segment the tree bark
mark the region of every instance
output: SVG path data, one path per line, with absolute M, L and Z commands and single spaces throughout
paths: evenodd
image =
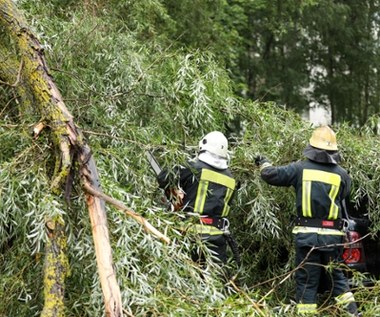
M 67 241 L 64 232 L 64 224 L 63 220 L 59 218 L 60 219 L 53 219 L 46 222 L 46 226 L 48 239 L 45 249 L 46 251 L 44 273 L 44 306 L 40 317 L 64 317 L 64 303 L 65 279 L 69 271 L 69 267 L 66 252 Z
M 74 164 L 79 163 L 79 174 L 82 182 L 92 226 L 92 231 L 99 275 L 105 304 L 105 313 L 107 317 L 119 317 L 123 315 L 122 303 L 120 291 L 113 266 L 112 253 L 109 236 L 104 199 L 115 205 L 144 226 L 146 230 L 154 234 L 167 244 L 171 241 L 157 230 L 143 218 L 116 201 L 103 194 L 101 188 L 95 161 L 81 131 L 75 126 L 72 116 L 66 107 L 60 93 L 51 76 L 39 41 L 30 30 L 21 14 L 11 0 L 0 0 L 0 26 L 3 25 L 16 45 L 20 56 L 20 61 L 7 53 L 7 49 L 0 44 L 0 52 L 11 59 L 0 67 L 0 78 L 9 81 L 0 83 L 15 87 L 20 95 L 25 95 L 26 100 L 37 101 L 32 103 L 25 102 L 29 105 L 36 104 L 38 111 L 42 118 L 33 130 L 36 138 L 46 126 L 51 129 L 54 143 L 59 149 L 60 156 L 56 165 L 60 167 L 56 172 L 52 182 L 52 191 L 61 193 L 62 184 L 66 182 Z M 63 255 L 65 237 L 61 220 L 52 220 L 47 223 L 49 240 L 46 247 L 47 253 L 45 261 L 45 306 L 42 315 L 49 316 L 61 316 L 64 294 L 64 277 L 67 272 L 66 265 L 66 260 Z M 31 92 L 32 99 L 30 99 L 29 92 Z M 50 307 L 53 302 L 55 307 Z
M 8 31 L 13 40 L 17 44 L 23 65 L 22 74 L 37 102 L 38 110 L 42 117 L 42 121 L 52 129 L 54 142 L 60 149 L 61 156 L 60 161 L 62 167 L 55 177 L 52 184 L 52 190 L 58 192 L 60 187 L 67 177 L 72 166 L 73 153 L 77 153 L 80 166 L 80 175 L 97 190 L 101 191 L 95 162 L 80 130 L 75 126 L 72 116 L 67 109 L 59 91 L 50 75 L 40 43 L 28 27 L 22 15 L 11 0 L 0 0 L 0 21 Z M 105 304 L 106 317 L 119 317 L 123 315 L 121 296 L 113 266 L 104 201 L 90 194 L 86 194 L 86 198 L 91 222 L 98 268 Z M 54 303 L 58 306 L 54 308 L 45 307 L 44 312 L 55 310 L 60 311 L 60 304 L 63 300 L 63 291 L 51 292 L 50 282 L 45 286 L 45 304 Z M 48 252 L 46 264 L 51 264 L 50 254 Z M 56 280 L 57 284 L 64 282 Z M 53 298 L 58 295 L 61 299 Z M 55 278 L 60 278 L 55 274 Z

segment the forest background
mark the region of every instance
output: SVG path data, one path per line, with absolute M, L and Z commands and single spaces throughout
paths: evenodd
M 270 188 L 262 182 L 253 161 L 258 153 L 265 154 L 276 164 L 284 164 L 301 158 L 313 126 L 299 116 L 315 104 L 329 109 L 344 161 L 353 179 L 350 210 L 353 215 L 366 213 L 372 222 L 371 231 L 375 234 L 380 227 L 378 112 L 380 106 L 379 1 L 355 1 L 307 0 L 303 1 L 231 0 L 112 0 L 108 1 L 82 0 L 21 0 L 13 2 L 25 17 L 28 32 L 35 35 L 42 44 L 38 51 L 45 56 L 49 72 L 76 124 L 81 130 L 96 162 L 103 191 L 146 218 L 152 225 L 171 239 L 171 244 L 163 243 L 125 213 L 107 204 L 107 219 L 114 266 L 125 316 L 294 316 L 292 303 L 294 293 L 292 236 L 289 228 L 294 212 L 294 194 L 290 188 Z M 24 74 L 26 56 L 16 37 L 10 32 L 13 17 L 6 15 L 9 1 L 0 0 L 0 128 L 2 149 L 0 159 L 0 316 L 103 316 L 105 303 L 99 279 L 91 225 L 79 176 L 72 176 L 73 188 L 69 193 L 64 183 L 53 183 L 61 162 L 58 142 L 49 128 L 57 124 L 46 115 L 51 111 L 51 100 L 42 109 Z M 178 214 L 167 212 L 154 176 L 145 157 L 145 150 L 152 150 L 161 164 L 167 168 L 195 156 L 198 139 L 211 130 L 222 130 L 229 138 L 232 153 L 231 168 L 240 185 L 231 213 L 231 229 L 241 249 L 242 263 L 236 282 L 223 284 L 211 263 L 203 276 L 188 257 L 189 237 L 180 235 Z M 55 259 L 62 266 L 61 305 L 50 311 L 46 299 L 46 277 L 51 258 L 50 236 L 58 224 L 65 245 Z M 365 317 L 380 314 L 376 303 L 380 290 L 376 280 L 372 289 L 361 285 L 362 276 L 356 273 L 357 285 L 355 293 Z M 323 313 L 327 316 L 341 316 L 327 300 Z M 36 137 L 32 132 L 40 121 L 48 127 Z M 233 262 L 230 270 L 237 270 Z

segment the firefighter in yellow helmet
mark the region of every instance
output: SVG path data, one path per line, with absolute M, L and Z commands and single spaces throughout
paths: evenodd
M 301 267 L 295 272 L 297 310 L 299 314 L 313 316 L 317 313 L 317 293 L 322 270 L 329 264 L 333 262 L 340 262 L 343 248 L 344 235 L 343 226 L 345 215 L 345 200 L 349 198 L 351 180 L 346 170 L 339 166 L 341 158 L 339 153 L 334 131 L 329 126 L 322 126 L 315 129 L 304 152 L 306 159 L 283 166 L 275 167 L 264 157 L 260 156 L 256 157 L 255 162 L 260 168 L 262 179 L 269 184 L 276 186 L 293 186 L 296 192 L 296 202 L 297 216 L 293 230 L 296 252 L 296 267 Z M 338 305 L 344 309 L 353 316 L 359 316 L 353 294 L 350 290 L 347 279 L 343 272 L 335 266 L 332 271 L 326 272 L 332 281 L 331 291 Z

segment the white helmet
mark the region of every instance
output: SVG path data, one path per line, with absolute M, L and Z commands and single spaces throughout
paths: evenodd
M 214 131 L 209 133 L 200 140 L 199 145 L 199 152 L 207 151 L 211 153 L 227 159 L 228 157 L 228 142 L 224 134 L 218 131 Z

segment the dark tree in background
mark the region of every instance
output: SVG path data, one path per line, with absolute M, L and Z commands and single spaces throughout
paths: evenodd
M 376 0 L 357 1 L 321 0 L 299 1 L 290 0 L 262 1 L 221 1 L 217 7 L 212 1 L 202 1 L 194 5 L 192 1 L 179 2 L 166 0 L 168 12 L 175 21 L 175 36 L 184 35 L 176 40 L 189 47 L 211 50 L 217 58 L 221 58 L 231 73 L 236 92 L 242 96 L 253 100 L 272 101 L 303 113 L 313 103 L 331 110 L 332 122 L 348 122 L 357 126 L 362 126 L 370 116 L 379 113 L 379 30 L 380 22 L 378 13 L 380 2 Z

